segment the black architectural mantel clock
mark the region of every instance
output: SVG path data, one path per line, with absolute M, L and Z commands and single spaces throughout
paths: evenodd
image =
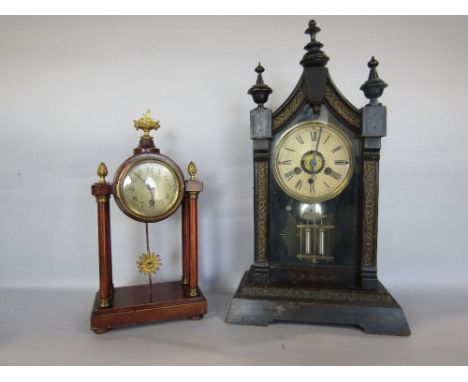
M 256 67 L 257 82 L 248 92 L 259 106 L 251 112 L 251 137 L 253 141 L 255 245 L 254 264 L 244 276 L 232 301 L 226 319 L 227 323 L 266 325 L 274 321 L 294 321 L 327 324 L 357 325 L 368 333 L 396 335 L 409 335 L 410 331 L 402 309 L 377 278 L 377 257 L 378 181 L 381 138 L 386 135 L 386 109 L 378 100 L 387 84 L 379 78 L 376 69 L 378 62 L 372 57 L 369 63 L 370 76 L 361 89 L 370 102 L 361 109 L 357 109 L 346 100 L 333 83 L 326 66 L 329 59 L 322 49 L 323 45 L 315 39 L 320 29 L 312 19 L 306 31 L 311 38 L 301 63 L 304 69 L 301 78 L 289 98 L 273 113 L 264 106 L 272 89 L 262 81 L 263 66 Z

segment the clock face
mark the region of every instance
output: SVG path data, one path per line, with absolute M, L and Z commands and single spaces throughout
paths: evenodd
M 308 121 L 296 125 L 286 132 L 278 141 L 273 157 L 273 166 L 275 179 L 283 191 L 293 198 L 308 203 L 315 203 L 329 200 L 337 196 L 347 185 L 352 177 L 353 169 L 353 156 L 350 140 L 334 126 L 316 121 Z
M 141 221 L 156 221 L 161 220 L 173 213 L 180 203 L 183 184 L 181 178 L 182 176 L 177 174 L 175 169 L 166 161 L 154 158 L 147 158 L 142 160 L 136 161 L 125 166 L 122 172 L 118 171 L 116 175 L 117 194 L 116 199 L 118 205 L 125 213 L 131 217 Z

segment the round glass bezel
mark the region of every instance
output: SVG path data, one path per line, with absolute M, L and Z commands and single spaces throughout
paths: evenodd
M 184 179 L 181 171 L 175 162 L 163 155 L 152 153 L 146 154 L 139 154 L 129 158 L 119 167 L 114 177 L 114 198 L 118 206 L 126 215 L 135 220 L 142 222 L 155 222 L 163 220 L 172 215 L 178 208 L 182 202 L 184 190 Z M 131 206 L 130 206 L 125 197 L 123 190 L 123 183 L 126 177 L 132 169 L 141 164 L 149 162 L 157 163 L 166 167 L 174 176 L 177 181 L 178 185 L 176 192 L 177 194 L 173 202 L 163 213 L 159 213 L 151 216 L 143 214 Z
M 336 197 L 344 190 L 349 183 L 354 173 L 354 156 L 351 142 L 349 137 L 338 128 L 331 124 L 318 121 L 307 121 L 296 124 L 282 133 L 276 142 L 272 158 L 273 162 L 272 164 L 274 177 L 276 182 L 285 193 L 294 199 L 307 203 L 317 203 L 327 201 Z M 324 129 L 330 130 L 342 140 L 349 153 L 349 168 L 345 179 L 339 186 L 328 193 L 316 197 L 312 196 L 306 196 L 294 190 L 286 183 L 281 175 L 278 163 L 278 157 L 280 153 L 280 149 L 288 138 L 299 130 L 309 126 L 321 127 Z

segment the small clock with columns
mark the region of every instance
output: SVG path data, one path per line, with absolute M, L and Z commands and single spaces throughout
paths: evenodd
M 149 111 L 139 119 L 134 121 L 134 128 L 144 130 L 138 146 L 134 150 L 134 155 L 125 160 L 116 171 L 112 185 L 106 181 L 107 169 L 103 162 L 98 167 L 99 181 L 92 186 L 92 193 L 96 198 L 98 213 L 99 290 L 96 295 L 91 317 L 91 329 L 97 333 L 101 333 L 113 328 L 181 318 L 200 319 L 207 311 L 207 302 L 198 286 L 198 210 L 197 201 L 199 193 L 203 191 L 203 185 L 196 177 L 197 169 L 194 163 L 190 162 L 187 169 L 190 178 L 185 180 L 180 169 L 174 161 L 161 153 L 154 143 L 149 131 L 160 128 L 159 122 L 153 120 Z M 146 248 L 136 261 L 139 271 L 148 277 L 148 284 L 114 287 L 112 272 L 112 254 L 110 222 L 110 199 L 113 195 L 117 205 L 126 216 L 145 224 Z M 182 212 L 181 241 L 182 275 L 180 280 L 171 282 L 153 283 L 153 276 L 163 264 L 164 255 L 155 254 L 150 248 L 149 225 L 167 219 L 181 207 Z

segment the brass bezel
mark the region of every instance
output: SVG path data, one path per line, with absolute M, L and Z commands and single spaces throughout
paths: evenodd
M 127 159 L 118 169 L 114 177 L 114 197 L 117 205 L 126 215 L 135 220 L 147 223 L 157 222 L 165 219 L 173 214 L 178 208 L 182 202 L 185 185 L 183 176 L 181 171 L 177 164 L 169 158 L 161 154 L 151 153 L 145 154 L 138 154 Z M 144 162 L 156 162 L 167 167 L 176 178 L 178 182 L 177 196 L 174 202 L 164 213 L 150 217 L 140 214 L 130 207 L 128 206 L 122 193 L 122 183 L 129 171 L 136 166 Z
M 349 137 L 345 134 L 337 127 L 329 123 L 318 121 L 304 121 L 306 122 L 301 122 L 293 126 L 283 133 L 278 139 L 274 149 L 272 166 L 274 170 L 273 172 L 275 180 L 281 189 L 288 195 L 295 199 L 305 203 L 317 203 L 326 201 L 332 199 L 340 194 L 346 187 L 349 183 L 354 173 L 354 164 L 355 160 L 351 142 Z M 345 180 L 341 183 L 339 187 L 330 192 L 319 197 L 307 197 L 297 192 L 290 189 L 284 182 L 279 172 L 279 169 L 277 164 L 278 160 L 277 157 L 279 153 L 279 149 L 284 141 L 298 130 L 306 126 L 316 126 L 331 130 L 339 136 L 343 141 L 350 154 L 350 159 L 349 170 Z

